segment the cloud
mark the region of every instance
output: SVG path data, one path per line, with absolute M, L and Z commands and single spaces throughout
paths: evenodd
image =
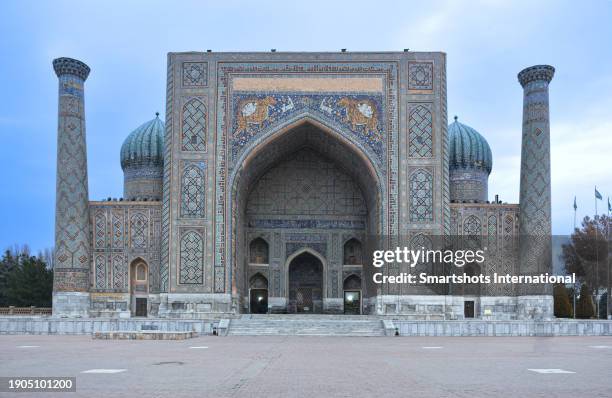
M 612 122 L 609 115 L 609 111 L 612 107 L 612 100 L 603 101 L 599 98 L 582 108 L 585 112 L 578 112 L 564 117 L 558 122 L 552 122 L 551 131 L 551 158 L 552 192 L 553 232 L 559 234 L 571 232 L 573 225 L 573 198 L 577 196 L 578 208 L 578 222 L 586 215 L 592 216 L 595 212 L 594 186 L 598 185 L 598 189 L 604 196 L 604 201 L 598 203 L 598 210 L 600 214 L 606 211 L 606 196 L 612 197 Z

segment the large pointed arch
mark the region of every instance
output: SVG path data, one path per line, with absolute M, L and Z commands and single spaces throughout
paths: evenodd
M 385 230 L 386 220 L 385 198 L 386 190 L 385 177 L 370 156 L 353 139 L 347 138 L 346 134 L 338 132 L 313 115 L 305 114 L 298 119 L 284 125 L 280 128 L 269 132 L 248 150 L 243 152 L 237 160 L 229 175 L 226 200 L 232 216 L 226 221 L 228 230 L 226 246 L 226 257 L 233 293 L 237 292 L 236 269 L 237 248 L 243 245 L 242 238 L 243 234 L 240 230 L 249 191 L 252 185 L 270 168 L 300 148 L 307 147 L 332 160 L 356 182 L 364 197 L 368 213 L 368 234 L 375 235 Z

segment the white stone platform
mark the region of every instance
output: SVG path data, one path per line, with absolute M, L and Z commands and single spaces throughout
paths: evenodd
M 265 334 L 298 334 L 306 328 L 315 331 L 317 335 L 352 335 L 341 331 L 344 322 L 347 330 L 368 329 L 372 331 L 371 335 L 394 335 L 396 331 L 401 336 L 588 336 L 612 336 L 612 320 L 579 320 L 557 319 L 545 321 L 514 320 L 506 321 L 482 320 L 412 320 L 397 316 L 287 315 L 246 315 L 231 319 L 190 320 L 139 318 L 124 319 L 32 317 L 10 316 L 0 317 L 0 335 L 14 334 L 47 335 L 91 335 L 97 332 L 136 331 L 151 330 L 166 332 L 194 332 L 200 335 Z M 325 333 L 321 325 L 335 327 L 334 333 Z M 255 328 L 249 332 L 249 320 L 253 320 Z M 239 333 L 232 332 L 232 322 L 235 328 Z M 380 333 L 379 324 L 385 333 Z

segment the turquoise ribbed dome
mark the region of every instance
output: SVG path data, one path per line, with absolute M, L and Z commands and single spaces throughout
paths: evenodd
M 161 166 L 163 163 L 163 140 L 165 128 L 164 123 L 159 118 L 158 113 L 155 118 L 143 124 L 129 134 L 122 145 L 120 155 L 121 166 L 124 171 L 126 167 L 144 165 L 157 165 Z
M 448 126 L 449 146 L 449 165 L 450 169 L 476 169 L 485 171 L 490 174 L 492 167 L 492 154 L 488 143 L 484 137 L 474 129 L 457 121 L 457 117 L 455 117 L 455 121 Z

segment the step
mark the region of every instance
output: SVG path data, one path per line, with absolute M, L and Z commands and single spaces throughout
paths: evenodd
M 322 336 L 384 336 L 385 332 L 382 320 L 378 317 L 368 316 L 350 316 L 305 314 L 291 315 L 283 314 L 263 315 L 248 314 L 231 320 L 229 324 L 228 335 L 299 335 Z

